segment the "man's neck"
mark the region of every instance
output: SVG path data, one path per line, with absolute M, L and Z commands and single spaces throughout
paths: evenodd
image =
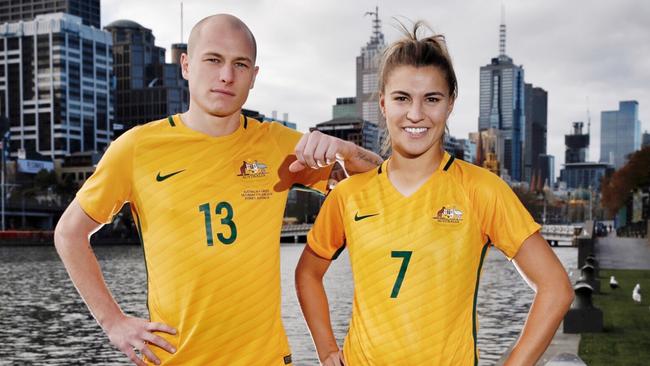
M 205 134 L 214 137 L 226 136 L 232 134 L 239 128 L 240 122 L 240 111 L 224 117 L 215 116 L 207 113 L 197 108 L 193 108 L 190 106 L 189 110 L 181 114 L 182 121 L 188 128 Z

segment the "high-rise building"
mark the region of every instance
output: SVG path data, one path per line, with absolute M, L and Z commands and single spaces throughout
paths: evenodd
M 0 24 L 0 113 L 8 118 L 11 131 L 11 156 L 24 155 L 24 151 L 36 152 L 54 159 L 79 151 L 102 151 L 111 140 L 112 134 L 110 123 L 113 117 L 113 103 L 111 89 L 112 59 L 112 39 L 110 33 L 83 24 L 80 17 L 62 13 L 37 15 L 33 21 Z
M 524 155 L 524 175 L 523 180 L 530 181 L 534 172 L 538 172 L 540 169 L 547 170 L 547 166 L 542 167 L 538 165 L 539 160 L 538 156 L 547 154 L 547 92 L 543 89 L 539 87 L 535 87 L 531 84 L 525 83 L 525 119 L 526 123 L 525 132 Z
M 501 176 L 501 168 L 500 163 L 497 157 L 503 155 L 504 143 L 504 138 L 502 133 L 499 129 L 493 128 L 476 132 L 469 133 L 469 140 L 476 145 L 475 164 L 485 168 L 497 175 Z
M 378 129 L 375 124 L 357 117 L 342 117 L 319 123 L 309 130 L 317 130 L 325 134 L 339 138 L 344 140 L 353 142 L 357 145 L 372 151 L 377 151 L 378 133 Z
M 642 140 L 641 147 L 644 148 L 647 146 L 650 146 L 650 133 L 646 132 L 644 132 L 642 136 Z
M 600 162 L 612 164 L 617 169 L 623 166 L 627 161 L 627 156 L 635 151 L 639 150 L 641 146 L 641 124 L 638 115 L 638 101 L 619 101 L 619 110 L 613 111 L 605 111 L 601 112 L 601 139 Z
M 600 192 L 600 185 L 603 177 L 612 173 L 614 169 L 612 166 L 606 163 L 590 162 L 581 162 L 579 163 L 569 163 L 565 164 L 565 168 L 561 170 L 560 179 L 567 184 L 567 188 L 574 189 L 593 189 Z
M 443 149 L 456 158 L 472 163 L 475 163 L 476 157 L 476 152 L 477 146 L 475 140 L 474 142 L 470 135 L 470 139 L 459 139 L 452 136 L 448 134 L 445 134 L 443 144 Z
M 470 133 L 470 138 L 464 139 L 456 139 L 457 147 L 456 153 L 455 157 L 474 164 L 476 160 L 477 146 L 476 141 L 472 138 Z M 447 143 L 445 139 L 445 146 Z
M 510 57 L 506 55 L 506 27 L 503 20 L 500 26 L 500 39 L 499 56 L 491 59 L 491 63 L 480 68 L 479 131 L 486 130 L 492 128 L 500 130 L 504 139 L 503 155 L 497 154 L 502 174 L 509 174 L 514 181 L 520 181 L 523 177 L 523 145 L 525 137 L 524 84 L 524 70 L 522 66 L 515 65 Z
M 356 60 L 356 102 L 358 114 L 363 120 L 368 121 L 378 126 L 384 125 L 379 108 L 378 72 L 381 54 L 385 48 L 384 35 L 381 30 L 381 21 L 378 14 L 378 6 L 375 11 L 366 13 L 373 16 L 373 33 L 368 43 L 361 49 L 361 53 Z M 382 145 L 387 138 L 387 130 L 380 127 L 379 137 Z M 385 157 L 390 153 L 385 149 L 379 153 Z
M 568 189 L 590 189 L 600 190 L 600 184 L 602 177 L 610 173 L 613 169 L 611 165 L 607 163 L 587 162 L 587 153 L 590 142 L 590 137 L 589 132 L 583 134 L 583 122 L 573 122 L 573 133 L 565 136 L 565 143 L 566 147 L 565 154 L 565 163 L 560 175 L 560 180 L 566 183 Z
M 96 28 L 100 28 L 100 0 L 0 0 L 0 23 L 10 22 L 11 23 L 21 21 L 19 20 L 28 21 L 33 20 L 38 15 L 61 12 L 77 16 L 81 18 L 84 25 L 92 26 Z
M 577 163 L 586 162 L 588 149 L 590 142 L 590 137 L 589 132 L 583 133 L 584 122 L 573 122 L 573 134 L 565 135 L 565 163 Z
M 165 49 L 155 45 L 155 38 L 150 30 L 131 20 L 117 20 L 106 26 L 105 30 L 111 33 L 113 38 L 113 48 L 114 70 L 117 83 L 116 87 L 115 126 L 116 134 L 120 134 L 137 124 L 145 123 L 187 110 L 189 101 L 189 93 L 187 81 L 182 78 L 180 65 L 176 63 L 169 64 L 165 62 Z M 180 58 L 180 52 L 183 48 L 176 44 L 175 53 L 176 57 Z
M 536 157 L 536 162 L 537 170 L 535 170 L 535 174 L 531 177 L 531 182 L 534 176 L 540 183 L 541 181 L 542 186 L 547 185 L 551 188 L 555 182 L 555 167 L 555 161 L 553 155 L 541 154 Z
M 336 104 L 332 108 L 332 119 L 335 119 L 343 117 L 359 117 L 356 100 L 356 97 L 342 97 L 336 99 Z
M 185 43 L 175 43 L 171 45 L 171 60 L 172 64 L 175 64 L 180 65 L 181 63 L 181 56 L 183 53 L 187 53 L 187 44 Z

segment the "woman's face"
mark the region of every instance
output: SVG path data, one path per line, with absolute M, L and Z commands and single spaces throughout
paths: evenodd
M 390 72 L 386 81 L 384 90 L 380 97 L 380 105 L 382 112 L 385 117 L 393 151 L 409 157 L 417 157 L 432 149 L 441 148 L 447 119 L 453 108 L 453 100 L 450 96 L 448 85 L 444 74 L 439 68 L 434 66 L 418 67 L 402 65 L 395 68 Z

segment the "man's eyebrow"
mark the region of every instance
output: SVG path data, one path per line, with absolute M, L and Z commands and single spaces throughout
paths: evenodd
M 223 55 L 217 52 L 210 51 L 203 54 L 202 57 L 215 57 L 223 59 L 225 58 Z M 252 64 L 253 62 L 251 58 L 243 56 L 239 56 L 239 57 L 234 58 L 234 61 L 244 61 L 248 62 Z

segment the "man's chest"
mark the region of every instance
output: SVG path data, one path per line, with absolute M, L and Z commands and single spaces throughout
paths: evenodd
M 215 147 L 208 144 L 171 146 L 167 144 L 140 147 L 134 161 L 134 194 L 140 207 L 164 205 L 169 209 L 195 205 L 210 200 L 260 204 L 278 197 L 284 193 L 280 183 L 282 162 L 286 157 L 280 156 L 277 151 L 266 144 L 244 144 L 234 145 L 227 149 Z

